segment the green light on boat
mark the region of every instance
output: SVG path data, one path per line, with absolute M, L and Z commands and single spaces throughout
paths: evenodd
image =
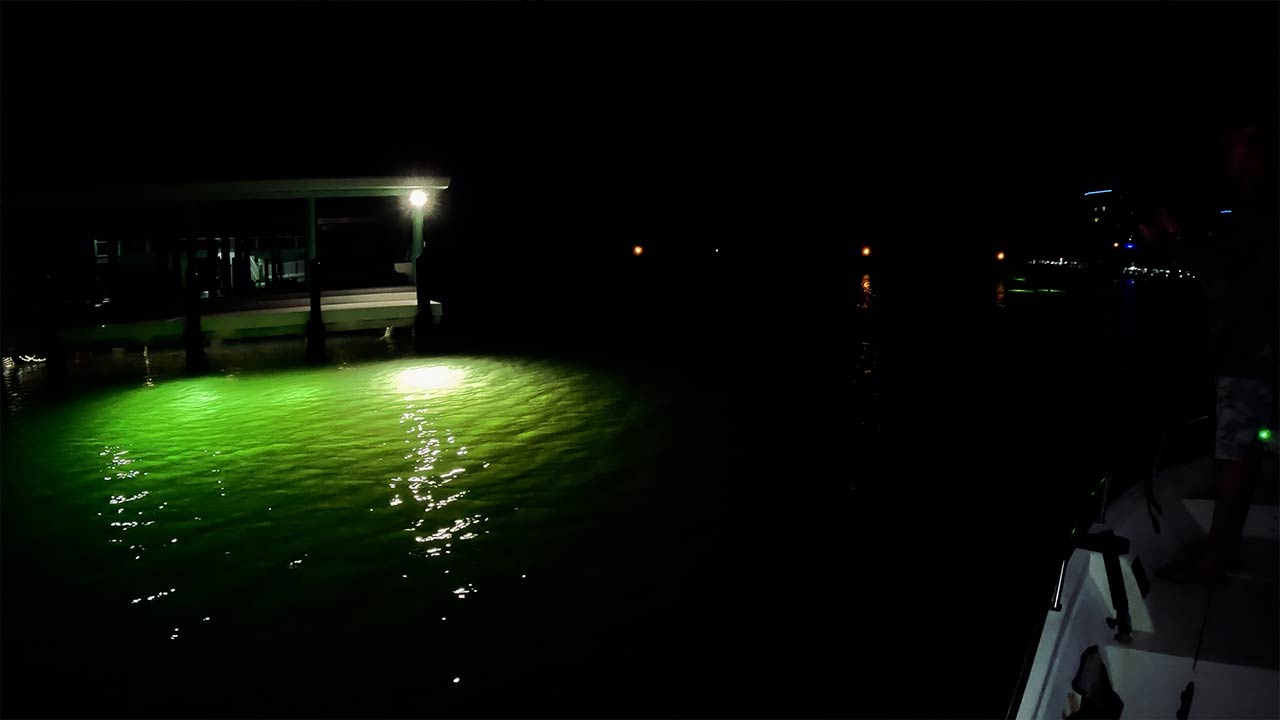
M 1269 441 L 1272 437 L 1272 431 L 1267 428 L 1261 428 L 1258 432 L 1258 436 L 1259 440 L 1265 442 Z

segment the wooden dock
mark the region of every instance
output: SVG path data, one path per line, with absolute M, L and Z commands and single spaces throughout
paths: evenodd
M 310 311 L 309 300 L 305 293 L 283 297 L 271 297 L 210 306 L 201 313 L 201 329 L 206 341 L 294 336 L 304 336 Z M 400 287 L 329 291 L 321 294 L 321 313 L 326 330 L 334 332 L 412 327 L 417 313 L 416 291 Z M 186 317 L 178 317 L 63 328 L 59 333 L 60 340 L 68 347 L 91 346 L 103 347 L 182 344 Z M 439 302 L 431 301 L 432 324 L 440 324 L 443 308 Z

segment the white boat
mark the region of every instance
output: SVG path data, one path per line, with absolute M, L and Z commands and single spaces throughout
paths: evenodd
M 1245 526 L 1241 561 L 1226 583 L 1218 585 L 1181 585 L 1156 578 L 1154 570 L 1183 556 L 1186 544 L 1205 537 L 1213 510 L 1215 466 L 1210 455 L 1154 473 L 1150 484 L 1140 483 L 1107 502 L 1107 480 L 1100 485 L 1098 521 L 1077 526 L 1050 600 L 1046 591 L 1046 613 L 1040 637 L 1022 677 L 1024 686 L 1010 707 L 1010 716 L 1020 719 L 1073 717 L 1174 718 L 1280 718 L 1280 544 L 1280 517 L 1275 498 L 1275 458 L 1273 453 L 1264 457 L 1264 474 Z

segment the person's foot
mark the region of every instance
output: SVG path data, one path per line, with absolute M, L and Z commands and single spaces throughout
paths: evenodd
M 1227 570 L 1238 570 L 1241 563 L 1241 547 L 1237 544 L 1225 551 L 1222 556 L 1224 565 Z M 1205 537 L 1184 545 L 1184 550 L 1187 555 L 1196 555 L 1209 552 L 1210 547 L 1209 542 L 1209 538 Z
M 1194 584 L 1214 584 L 1224 582 L 1227 578 L 1227 573 L 1225 565 L 1215 554 L 1206 549 L 1156 570 L 1156 576 L 1164 580 L 1177 583 Z

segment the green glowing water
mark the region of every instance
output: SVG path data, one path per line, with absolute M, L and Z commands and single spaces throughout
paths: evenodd
M 131 711 L 194 707 L 219 712 L 259 712 L 272 707 L 315 712 L 331 699 L 355 713 L 417 696 L 425 709 L 447 708 L 470 688 L 507 685 L 522 663 L 582 662 L 580 654 L 618 609 L 617 597 L 642 598 L 662 585 L 678 508 L 679 463 L 656 455 L 676 436 L 697 439 L 692 416 L 671 412 L 649 391 L 618 375 L 544 362 L 451 357 L 429 360 L 403 359 L 336 367 L 182 378 L 82 395 L 48 407 L 11 410 L 3 433 L 7 624 L 20 628 L 5 649 L 32 673 L 80 687 L 84 708 Z

